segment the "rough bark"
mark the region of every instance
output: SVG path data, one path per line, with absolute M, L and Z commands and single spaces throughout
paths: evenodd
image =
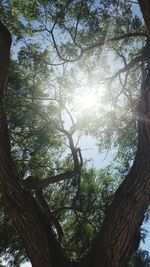
M 141 86 L 141 95 L 137 111 L 138 133 L 138 143 L 136 156 L 128 175 L 115 194 L 111 205 L 108 210 L 101 230 L 96 240 L 91 253 L 93 264 L 91 262 L 88 266 L 101 267 L 121 267 L 126 266 L 127 261 L 131 255 L 138 247 L 140 240 L 140 227 L 143 221 L 145 213 L 150 203 L 150 72 L 149 65 L 147 65 L 144 80 Z M 140 7 L 143 15 L 149 36 L 150 36 L 150 0 L 139 0 Z
M 150 156 L 142 152 L 142 148 L 139 144 L 138 153 L 134 163 L 128 175 L 120 187 L 115 194 L 114 199 L 108 211 L 105 219 L 99 236 L 96 243 L 96 247 L 94 246 L 95 267 L 102 266 L 120 267 L 125 266 L 126 262 L 131 255 L 138 247 L 140 241 L 139 230 L 144 218 L 144 214 L 149 205 L 150 187 Z
M 59 244 L 56 239 L 51 227 L 50 223 L 45 216 L 36 200 L 32 196 L 29 191 L 24 188 L 21 180 L 17 171 L 14 163 L 11 158 L 9 139 L 6 120 L 4 104 L 4 98 L 8 74 L 9 56 L 10 52 L 11 40 L 11 36 L 9 32 L 1 22 L 0 25 L 0 92 L 0 192 L 6 209 L 11 218 L 14 222 L 22 238 L 33 267 L 42 267 L 67 266 L 68 262 Z
M 150 36 L 150 1 L 148 0 L 138 0 L 141 10 L 141 12 L 142 12 L 145 23 L 149 36 Z

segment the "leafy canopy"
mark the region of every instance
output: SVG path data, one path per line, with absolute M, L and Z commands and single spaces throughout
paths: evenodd
M 134 158 L 137 141 L 137 126 L 135 121 L 137 100 L 139 96 L 139 85 L 142 79 L 141 66 L 145 59 L 143 53 L 147 38 L 139 12 L 130 1 L 118 1 L 114 0 L 100 1 L 58 1 L 22 1 L 11 0 L 0 2 L 0 13 L 2 20 L 12 33 L 13 37 L 13 44 L 8 85 L 8 92 L 6 98 L 6 105 L 12 153 L 13 157 L 21 177 L 24 179 L 32 175 L 41 180 L 63 172 L 67 170 L 73 170 L 74 164 L 69 141 L 71 137 L 76 148 L 82 136 L 90 135 L 96 138 L 100 152 L 112 150 L 116 160 L 114 164 L 102 170 L 97 170 L 90 168 L 88 162 L 84 158 L 80 177 L 66 180 L 50 186 L 43 192 L 57 223 L 53 226 L 58 238 L 70 256 L 79 258 L 89 247 L 100 228 L 107 208 L 117 187 L 127 172 Z M 27 257 L 20 240 L 12 224 L 2 211 L 1 215 L 0 250 L 1 255 L 8 259 L 10 264 L 17 266 Z M 130 266 L 135 266 L 138 256 L 133 258 Z M 82 141 L 80 146 L 82 154 Z

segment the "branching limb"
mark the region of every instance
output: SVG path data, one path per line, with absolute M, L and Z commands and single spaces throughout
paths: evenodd
M 30 176 L 24 180 L 23 181 L 23 185 L 29 190 L 34 190 L 46 188 L 48 185 L 54 183 L 68 179 L 70 179 L 76 176 L 80 173 L 81 168 L 83 164 L 82 155 L 81 156 L 81 151 L 79 148 L 75 148 L 72 136 L 69 132 L 64 129 L 60 129 L 62 128 L 58 129 L 65 134 L 68 137 L 69 141 L 69 147 L 70 147 L 73 158 L 74 164 L 74 169 L 71 171 L 67 171 L 61 174 L 55 175 L 40 181 L 35 177 L 34 176 Z
M 121 74 L 125 72 L 129 72 L 129 70 L 130 70 L 138 63 L 142 61 L 142 56 L 138 56 L 136 57 L 125 66 L 117 72 L 113 75 L 115 76 L 110 77 L 109 79 L 111 82 L 117 77 Z
M 55 39 L 54 34 L 52 34 L 52 38 L 54 46 L 58 55 L 58 56 L 62 61 L 61 63 L 57 63 L 53 65 L 62 65 L 69 62 L 72 63 L 77 61 L 82 58 L 85 53 L 92 50 L 96 48 L 98 48 L 104 45 L 106 45 L 112 42 L 120 41 L 126 39 L 134 37 L 147 37 L 146 33 L 140 32 L 142 33 L 138 32 L 136 33 L 131 33 L 122 35 L 115 37 L 109 38 L 98 42 L 87 47 L 81 47 L 80 45 L 80 51 L 77 57 L 73 59 L 68 59 L 63 57 L 60 52 L 58 48 L 57 43 Z M 52 65 L 54 64 L 49 64 Z

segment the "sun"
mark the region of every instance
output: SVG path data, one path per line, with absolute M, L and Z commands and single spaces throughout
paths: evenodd
M 97 105 L 97 101 L 98 103 L 97 99 L 96 95 L 95 95 L 91 93 L 87 94 L 85 94 L 81 97 L 79 102 L 81 103 L 82 109 L 90 109 L 96 105 Z
M 109 112 L 113 110 L 113 108 L 111 104 L 106 101 L 104 101 L 105 97 L 104 97 L 106 89 L 107 88 L 103 85 L 99 86 L 95 86 L 90 88 L 87 87 L 83 88 L 79 88 L 76 93 L 76 94 L 73 98 L 71 103 L 72 103 L 73 110 L 78 113 L 86 115 L 85 114 L 87 113 L 89 116 L 91 111 L 93 115 L 93 112 L 102 111 Z M 85 90 L 82 90 L 83 89 Z
M 73 107 L 74 105 L 75 109 L 80 109 L 80 111 L 86 112 L 84 111 L 89 111 L 93 108 L 97 106 L 98 102 L 98 98 L 96 94 L 93 92 L 86 92 L 84 93 L 77 94 L 79 95 L 75 97 L 73 103 Z

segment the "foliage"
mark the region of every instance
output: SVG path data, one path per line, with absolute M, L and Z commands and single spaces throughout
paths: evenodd
M 135 34 L 144 32 L 142 19 L 134 11 L 130 3 L 123 1 L 84 1 L 19 1 L 12 0 L 1 3 L 0 13 L 3 21 L 13 34 L 14 49 L 11 60 L 6 103 L 12 155 L 20 174 L 23 179 L 30 175 L 35 176 L 40 180 L 73 168 L 73 162 L 68 139 L 68 133 L 76 140 L 77 136 L 90 135 L 96 138 L 100 151 L 114 149 L 117 163 L 103 170 L 90 169 L 85 159 L 79 181 L 75 178 L 51 185 L 45 191 L 45 196 L 53 214 L 63 229 L 63 236 L 61 241 L 69 256 L 79 258 L 88 248 L 101 227 L 106 211 L 117 188 L 133 161 L 137 142 L 137 125 L 135 121 L 137 101 L 139 96 L 139 85 L 142 79 L 141 70 L 143 48 L 146 42 L 146 36 Z M 18 266 L 22 260 L 26 259 L 26 255 L 17 233 L 8 218 L 1 212 L 1 236 L 0 253 L 6 257 L 11 256 L 10 264 Z M 83 96 L 86 90 L 87 94 L 92 91 L 98 99 L 97 105 L 90 110 L 75 105 L 77 97 Z M 139 252 L 133 258 L 129 266 L 147 266 L 148 256 Z M 121 38 L 116 42 L 115 37 L 127 35 L 127 38 Z M 110 37 L 115 42 L 109 42 Z M 54 230 L 57 236 L 57 231 L 54 225 Z
M 133 256 L 128 266 L 131 267 L 149 267 L 150 265 L 150 260 L 149 255 L 147 251 L 138 250 Z

